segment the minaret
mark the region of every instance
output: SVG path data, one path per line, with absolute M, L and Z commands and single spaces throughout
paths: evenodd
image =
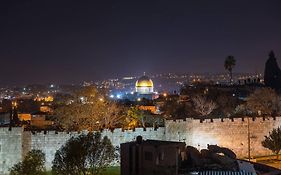
M 12 108 L 10 112 L 10 124 L 9 126 L 10 130 L 12 126 L 13 127 L 17 125 L 19 125 L 20 122 L 18 117 L 17 108 L 17 102 L 12 102 Z
M 11 109 L 10 108 L 10 112 L 9 121 L 10 119 L 9 124 L 9 129 L 10 131 L 13 126 L 13 117 L 12 119 L 13 114 L 13 110 Z

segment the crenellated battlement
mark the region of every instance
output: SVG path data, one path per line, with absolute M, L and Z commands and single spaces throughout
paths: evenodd
M 65 142 L 73 136 L 77 136 L 83 133 L 88 133 L 88 131 L 74 132 L 59 132 L 53 131 L 41 132 L 37 132 L 23 131 L 26 133 L 30 135 L 30 149 L 39 149 L 43 151 L 45 153 L 46 157 L 46 165 L 47 169 L 51 169 L 52 163 L 56 150 L 58 150 L 61 146 L 65 144 Z M 156 130 L 153 128 L 145 128 L 147 129 L 139 128 L 135 128 L 135 130 L 123 130 L 119 128 L 112 130 L 105 129 L 101 132 L 102 136 L 107 136 L 115 147 L 119 147 L 121 143 L 129 142 L 135 140 L 137 136 L 142 135 L 144 139 L 148 139 L 165 140 L 165 128 L 163 127 Z
M 179 123 L 186 123 L 190 122 L 197 123 L 211 123 L 228 122 L 248 122 L 248 118 L 250 122 L 260 122 L 269 121 L 273 121 L 278 120 L 276 121 L 281 121 L 281 116 L 276 116 L 278 117 L 248 117 L 232 118 L 222 118 L 206 119 L 188 118 L 184 119 L 168 120 L 170 119 L 166 120 L 165 119 L 165 123 L 172 123 L 170 122 Z
M 0 133 L 5 133 L 3 132 L 12 134 L 15 133 L 22 133 L 23 132 L 23 128 L 21 127 L 11 127 L 13 128 L 7 127 L 0 127 Z
M 183 120 L 165 120 L 165 127 L 160 127 L 156 129 L 152 128 L 136 128 L 133 130 L 123 130 L 119 128 L 112 130 L 105 129 L 101 132 L 102 136 L 107 136 L 111 141 L 114 146 L 118 147 L 121 143 L 134 141 L 139 134 L 145 139 L 176 141 L 186 142 L 187 145 L 191 145 L 199 149 L 203 149 L 209 144 L 217 144 L 231 149 L 237 153 L 238 157 L 245 157 L 248 153 L 248 137 L 250 134 L 251 152 L 252 156 L 271 154 L 270 151 L 262 147 L 261 142 L 268 133 L 274 128 L 281 126 L 281 117 L 271 118 L 273 117 L 268 117 L 246 118 L 242 118 L 207 119 L 203 120 L 191 118 L 187 118 Z M 66 141 L 72 137 L 83 133 L 87 133 L 89 131 L 73 132 L 43 131 L 39 132 L 33 131 L 26 131 L 21 127 L 10 128 L 8 127 L 0 127 L 0 174 L 8 174 L 10 168 L 16 163 L 22 160 L 26 153 L 32 149 L 38 149 L 43 151 L 46 156 L 46 168 L 50 170 L 54 156 L 57 150 L 66 143 Z M 5 167 L 2 163 L 5 162 Z
M 116 128 L 112 130 L 106 129 L 102 130 L 101 133 L 133 133 L 138 132 L 136 133 L 143 132 L 156 132 L 163 129 L 164 127 L 155 128 L 151 127 L 146 127 L 148 128 L 137 128 L 128 130 L 124 130 L 121 128 Z M 34 135 L 72 135 L 87 134 L 88 132 L 87 130 L 79 131 L 73 131 L 69 132 L 65 131 L 55 131 L 51 130 L 49 131 L 23 131 L 25 132 L 29 132 L 33 134 Z M 21 132 L 24 130 L 19 130 L 17 127 L 17 132 Z M 15 129 L 14 127 L 13 130 Z M 4 130 L 6 131 L 5 128 Z M 96 132 L 95 130 L 94 132 Z

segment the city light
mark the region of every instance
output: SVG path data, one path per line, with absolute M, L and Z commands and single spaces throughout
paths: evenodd
M 3 1 L 1 11 L 5 19 L 1 21 L 1 35 L 0 104 L 0 174 L 92 174 L 141 175 L 157 174 L 162 175 L 197 174 L 239 174 L 244 175 L 281 174 L 281 131 L 281 68 L 280 61 L 281 53 L 280 26 L 281 12 L 277 12 L 281 2 L 265 1 L 261 2 L 195 1 L 173 1 L 150 1 L 144 4 L 136 1 L 121 2 L 117 1 L 45 2 L 41 1 L 14 3 Z M 267 167 L 261 164 L 266 164 L 279 168 Z

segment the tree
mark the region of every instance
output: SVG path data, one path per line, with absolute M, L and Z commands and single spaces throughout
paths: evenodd
M 263 147 L 264 147 L 270 150 L 277 155 L 277 159 L 278 159 L 278 155 L 281 149 L 281 128 L 279 127 L 276 129 L 275 127 L 270 133 L 269 131 L 269 136 L 265 136 L 265 140 L 262 141 L 262 143 Z
M 245 102 L 244 104 L 240 104 L 237 106 L 236 107 L 233 112 L 235 114 L 233 115 L 240 116 L 247 116 L 249 113 L 248 107 L 247 109 Z
M 54 95 L 54 97 L 53 106 L 55 107 L 64 105 L 69 104 L 72 102 L 73 98 L 73 96 L 69 93 L 58 93 Z
M 53 172 L 58 175 L 75 175 L 79 174 L 88 175 L 98 175 L 102 173 L 105 169 L 116 157 L 115 153 L 115 149 L 107 137 L 102 138 L 100 133 L 96 132 L 97 133 L 91 133 L 86 134 L 82 134 L 77 137 L 73 137 L 67 141 L 65 145 L 64 145 L 56 152 L 52 168 Z
M 194 105 L 194 109 L 196 112 L 200 114 L 200 116 L 206 116 L 210 114 L 213 110 L 217 108 L 216 102 L 215 104 L 212 100 L 208 100 L 206 97 L 198 95 L 192 98 L 192 100 Z
M 10 175 L 44 175 L 45 173 L 45 166 L 44 168 L 45 160 L 45 155 L 42 151 L 38 150 L 30 150 L 32 151 L 28 152 L 23 161 L 16 164 L 11 168 Z
M 266 86 L 272 88 L 276 90 L 280 90 L 281 84 L 281 71 L 278 65 L 275 55 L 273 51 L 272 50 L 269 54 L 269 57 L 267 61 L 266 62 L 265 67 L 264 78 L 264 82 Z
M 55 109 L 55 113 L 57 117 L 57 122 L 63 129 L 70 130 L 91 130 L 89 131 L 104 129 L 104 128 L 111 129 L 117 127 L 121 127 L 124 120 L 125 114 L 124 108 L 120 107 L 114 102 L 107 101 L 105 97 L 104 93 L 100 92 L 94 87 L 88 86 L 90 87 L 83 87 L 82 89 L 75 93 L 73 98 L 69 104 L 63 104 L 59 106 Z
M 228 71 L 229 71 L 230 79 L 230 83 L 231 85 L 233 81 L 232 76 L 232 71 L 235 65 L 236 65 L 236 61 L 233 56 L 230 55 L 226 57 L 224 64 L 224 68 Z
M 209 87 L 207 92 L 206 95 L 207 99 L 211 100 L 217 103 L 216 114 L 221 115 L 223 115 L 223 117 L 230 117 L 233 113 L 235 109 L 241 102 L 238 97 L 239 96 L 236 96 L 234 91 L 232 90 L 234 89 L 227 88 Z
M 219 92 L 218 96 L 217 94 L 217 99 L 212 101 L 216 101 L 219 111 L 222 112 L 225 117 L 229 117 L 234 113 L 235 109 L 240 103 L 239 99 L 231 93 L 231 94 L 224 92 Z
M 143 115 L 142 111 L 141 111 L 136 107 L 130 107 L 127 111 L 127 118 L 126 116 L 127 127 L 125 128 L 129 129 L 136 128 L 138 125 L 139 127 L 140 122 L 143 117 Z
M 276 114 L 280 112 L 281 104 L 281 99 L 278 95 L 273 89 L 269 88 L 261 88 L 256 90 L 246 98 L 246 106 L 252 113 L 262 115 L 260 114 L 268 115 L 272 115 Z
M 127 117 L 126 119 L 129 124 L 128 125 L 128 126 L 132 125 L 131 126 L 135 125 L 133 126 L 140 126 L 144 128 L 146 127 L 146 123 L 148 115 L 148 112 L 140 109 L 137 107 L 130 107 L 127 112 Z
M 190 114 L 193 112 L 192 106 L 190 102 L 178 102 L 178 100 L 176 99 L 172 99 L 170 100 L 166 100 L 161 108 L 162 111 L 164 111 L 164 117 L 167 119 L 175 119 L 184 118 L 184 119 Z
M 101 110 L 100 114 L 98 114 L 99 118 L 98 116 L 99 121 L 98 123 L 99 125 L 97 126 L 101 129 L 107 128 L 108 129 L 113 129 L 117 127 L 123 127 L 124 123 L 125 123 L 126 113 L 126 108 L 114 102 L 106 102 L 101 106 L 100 110 Z
M 36 112 L 40 111 L 40 102 L 36 101 L 35 101 L 32 99 L 22 99 L 18 101 L 17 106 L 17 110 L 22 113 L 29 113 Z

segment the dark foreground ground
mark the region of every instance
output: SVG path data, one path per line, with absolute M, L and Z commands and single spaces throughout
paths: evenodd
M 104 175 L 120 175 L 120 167 L 109 167 L 106 171 Z M 47 172 L 47 174 L 45 175 L 52 175 L 52 173 L 51 172 Z

